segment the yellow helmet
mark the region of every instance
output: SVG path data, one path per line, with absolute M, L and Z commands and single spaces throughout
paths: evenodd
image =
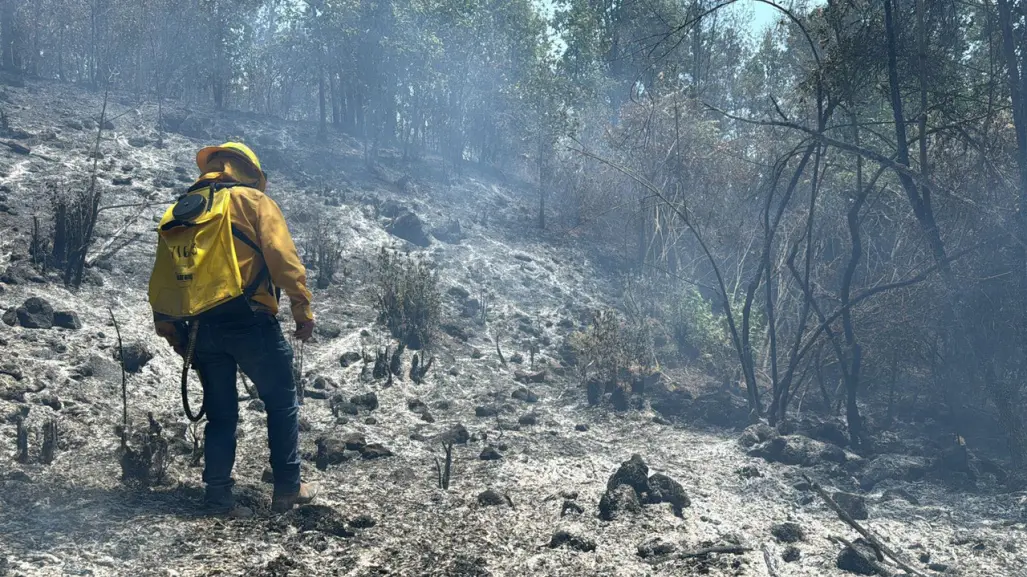
M 264 191 L 266 187 L 266 176 L 261 167 L 259 159 L 256 155 L 249 147 L 244 144 L 236 142 L 226 142 L 220 146 L 212 147 L 205 147 L 198 152 L 196 158 L 197 165 L 202 174 L 208 172 L 208 166 L 212 158 L 217 154 L 229 154 L 237 158 L 244 160 L 258 175 L 258 180 L 256 184 L 257 189 Z

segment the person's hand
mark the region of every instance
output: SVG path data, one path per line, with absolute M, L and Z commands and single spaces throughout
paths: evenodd
M 297 323 L 297 328 L 294 334 L 295 338 L 303 342 L 307 342 L 312 338 L 315 325 L 315 321 L 311 320 L 303 323 Z
M 157 334 L 166 340 L 169 345 L 174 349 L 177 354 L 184 357 L 186 351 L 185 344 L 180 342 L 178 332 L 175 326 L 170 323 L 158 322 L 155 327 Z

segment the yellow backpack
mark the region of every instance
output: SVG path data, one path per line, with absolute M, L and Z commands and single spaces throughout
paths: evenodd
M 212 183 L 191 189 L 166 211 L 158 227 L 158 248 L 149 284 L 149 301 L 154 312 L 177 319 L 192 319 L 242 297 L 248 300 L 268 275 L 266 266 L 249 286 L 243 287 L 233 237 L 245 243 L 262 256 L 259 246 L 232 224 L 230 206 L 230 189 L 237 183 Z

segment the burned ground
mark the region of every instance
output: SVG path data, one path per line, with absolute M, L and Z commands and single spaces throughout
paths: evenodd
M 853 542 L 857 536 L 804 484 L 803 471 L 828 488 L 861 496 L 870 528 L 921 571 L 985 576 L 1025 574 L 1023 494 L 1004 484 L 1001 464 L 945 452 L 907 435 L 881 451 L 899 456 L 858 457 L 831 443 L 840 441 L 821 420 L 782 438 L 773 430 L 749 429 L 743 400 L 694 369 L 668 370 L 662 382 L 615 412 L 607 400 L 590 407 L 579 375 L 566 361 L 566 338 L 588 324 L 592 308 L 617 305 L 618 286 L 588 247 L 568 237 L 549 238 L 534 233 L 531 188 L 468 168 L 461 176 L 447 175 L 430 159 L 407 164 L 387 156 L 371 170 L 364 166 L 358 141 L 334 134 L 327 144 L 310 145 L 316 127 L 257 117 L 187 114 L 175 129 L 188 133 L 189 117 L 206 125 L 212 142 L 169 132 L 157 148 L 156 108 L 116 96 L 112 102 L 113 129 L 104 132 L 100 178 L 106 208 L 101 214 L 95 249 L 113 251 L 87 270 L 83 288 L 67 291 L 54 275 L 28 266 L 26 252 L 34 214 L 47 219 L 47 187 L 82 188 L 92 166 L 90 120 L 100 109 L 100 96 L 61 85 L 31 82 L 2 88 L 0 99 L 29 155 L 0 147 L 0 274 L 0 310 L 14 312 L 33 296 L 45 299 L 56 312 L 73 311 L 81 328 L 28 328 L 18 321 L 0 324 L 0 575 L 769 575 L 839 575 L 837 535 Z M 307 396 L 302 407 L 304 475 L 323 484 L 317 505 L 276 517 L 268 511 L 270 487 L 261 481 L 267 461 L 263 413 L 242 387 L 237 471 L 240 499 L 258 512 L 252 520 L 205 518 L 191 430 L 180 407 L 177 357 L 152 331 L 145 290 L 153 252 L 153 221 L 195 173 L 192 159 L 197 147 L 228 139 L 251 142 L 270 170 L 270 194 L 282 207 L 301 247 L 322 215 L 334 222 L 343 253 L 334 285 L 314 291 L 319 337 L 302 350 Z M 411 350 L 401 358 L 405 370 L 391 383 L 361 375 L 374 350 L 392 344 L 371 306 L 371 267 L 383 244 L 431 259 L 440 274 L 443 325 L 431 370 L 417 383 L 409 377 Z M 168 443 L 168 470 L 157 486 L 136 489 L 122 482 L 118 455 L 122 397 L 111 308 L 138 367 L 126 377 L 132 430 L 144 430 L 151 411 Z M 599 518 L 609 479 L 635 453 L 655 473 L 681 484 L 689 506 L 676 497 L 652 498 L 643 478 L 637 508 L 628 506 L 610 522 Z M 444 460 L 444 434 L 459 423 L 470 433 L 454 445 L 450 489 L 439 489 L 436 459 Z M 42 432 L 49 422 L 59 430 L 53 463 L 41 463 Z M 337 458 L 317 467 L 318 439 L 343 439 Z M 743 547 L 749 552 L 684 557 L 682 553 L 713 547 Z M 27 432 L 28 462 L 19 462 L 18 428 Z M 377 404 L 348 404 L 355 396 L 374 392 Z M 488 489 L 501 497 L 479 500 Z M 356 432 L 364 444 L 345 441 Z

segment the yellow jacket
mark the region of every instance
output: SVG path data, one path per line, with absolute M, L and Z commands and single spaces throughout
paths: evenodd
M 232 222 L 248 238 L 259 244 L 268 268 L 271 282 L 289 296 L 293 318 L 299 324 L 313 320 L 311 305 L 312 296 L 306 285 L 306 271 L 299 257 L 284 217 L 277 203 L 257 189 L 241 185 L 230 188 Z M 243 285 L 247 286 L 255 280 L 265 263 L 261 257 L 244 242 L 233 238 Z M 277 316 L 279 310 L 278 299 L 265 283 L 257 289 L 251 300 L 252 304 Z M 202 176 L 194 185 L 235 179 L 223 173 L 209 173 Z M 172 324 L 156 317 L 157 332 L 165 336 L 173 331 Z

